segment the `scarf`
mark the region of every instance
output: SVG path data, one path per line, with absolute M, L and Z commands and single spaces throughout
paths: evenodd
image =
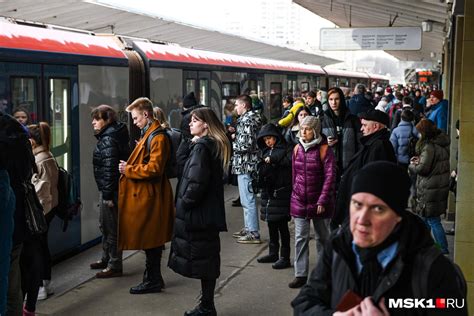
M 299 141 L 300 143 L 303 147 L 305 152 L 307 152 L 310 148 L 314 147 L 319 144 L 320 144 L 322 140 L 322 136 L 320 134 L 319 137 L 314 139 L 313 140 L 309 142 L 304 142 L 301 137 L 300 139 L 299 137 Z
M 377 256 L 380 252 L 398 240 L 399 240 L 401 233 L 401 225 L 398 225 L 390 236 L 382 243 L 372 248 L 362 248 L 355 246 L 363 267 L 358 279 L 358 293 L 363 297 L 372 296 L 377 287 L 383 271 L 382 267 L 379 262 Z

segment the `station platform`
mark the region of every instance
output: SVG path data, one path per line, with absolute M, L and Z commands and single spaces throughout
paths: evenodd
M 162 273 L 167 287 L 160 293 L 137 295 L 129 295 L 129 288 L 141 282 L 145 263 L 145 255 L 143 251 L 128 251 L 124 253 L 124 277 L 108 279 L 95 279 L 96 270 L 89 270 L 89 264 L 94 261 L 100 259 L 102 245 L 98 245 L 54 266 L 52 276 L 55 293 L 46 300 L 38 302 L 37 309 L 38 315 L 170 315 L 183 315 L 184 311 L 191 309 L 197 304 L 200 291 L 200 281 L 183 277 L 175 273 L 167 267 L 170 244 L 167 244 L 162 261 Z M 289 289 L 287 284 L 294 278 L 293 269 L 273 270 L 270 264 L 260 264 L 255 259 L 268 251 L 268 232 L 266 222 L 259 221 L 263 244 L 238 244 L 232 236 L 232 232 L 240 230 L 243 225 L 243 213 L 241 207 L 231 207 L 231 201 L 239 194 L 236 186 L 225 186 L 225 197 L 228 232 L 221 233 L 221 274 L 216 288 L 215 299 L 216 307 L 219 315 L 292 315 L 291 300 L 299 293 L 299 289 Z M 310 269 L 314 268 L 316 261 L 314 237 L 310 242 Z M 294 231 L 292 221 L 290 224 L 292 255 L 293 260 Z M 452 236 L 447 236 L 450 247 L 450 256 L 452 260 L 454 240 Z M 452 228 L 452 222 L 444 222 L 445 228 Z

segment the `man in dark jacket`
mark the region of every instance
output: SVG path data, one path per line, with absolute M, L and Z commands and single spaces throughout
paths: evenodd
M 191 120 L 191 112 L 195 109 L 201 107 L 202 107 L 198 102 L 195 96 L 194 92 L 190 92 L 190 93 L 184 96 L 183 99 L 183 111 L 181 112 L 182 118 L 181 124 L 180 125 L 180 129 L 183 133 L 183 137 L 187 140 L 192 138 L 190 131 L 189 125 Z
M 381 111 L 375 110 L 371 110 L 360 115 L 362 125 L 361 130 L 363 135 L 360 140 L 362 146 L 358 152 L 353 156 L 342 176 L 337 196 L 335 215 L 332 220 L 331 225 L 333 229 L 344 222 L 348 217 L 350 183 L 355 173 L 367 164 L 374 161 L 384 160 L 396 162 L 396 156 L 390 140 L 390 134 L 387 128 L 389 121 L 388 115 Z
M 118 213 L 118 186 L 120 174 L 117 166 L 121 160 L 126 161 L 130 153 L 129 140 L 129 134 L 126 125 L 115 120 L 117 116 L 114 109 L 107 105 L 101 105 L 92 110 L 91 114 L 95 137 L 99 140 L 93 153 L 94 176 L 100 193 L 100 226 L 103 236 L 102 240 L 103 248 L 102 259 L 89 265 L 93 269 L 104 269 L 96 274 L 96 278 L 108 278 L 122 275 L 122 252 L 118 250 L 117 245 Z
M 406 210 L 410 190 L 410 179 L 405 171 L 393 163 L 380 161 L 369 164 L 358 172 L 353 179 L 351 189 L 350 223 L 334 234 L 325 247 L 322 255 L 308 282 L 292 303 L 296 315 L 414 315 L 446 315 L 447 309 L 433 309 L 438 302 L 437 298 L 454 298 L 460 308 L 451 308 L 449 315 L 467 315 L 465 284 L 464 278 L 450 260 L 443 256 L 436 247 L 426 226 L 420 218 Z M 423 299 L 422 303 L 430 309 L 406 309 L 403 303 L 405 298 L 412 299 Z
M 313 91 L 309 91 L 306 97 L 306 105 L 310 110 L 312 115 L 315 116 L 319 117 L 323 115 L 323 111 L 321 103 L 317 98 L 317 94 Z
M 349 105 L 348 106 L 351 113 L 355 115 L 366 112 L 373 108 L 372 104 L 366 96 L 365 93 L 366 93 L 366 89 L 365 85 L 361 84 L 357 84 L 354 90 L 354 94 L 353 95 L 349 101 Z
M 0 112 L 0 130 L 3 134 L 4 146 L 2 149 L 2 154 L 6 154 L 8 158 L 5 161 L 5 169 L 8 173 L 10 180 L 10 185 L 15 195 L 14 227 L 11 252 L 10 257 L 10 269 L 8 279 L 8 288 L 7 315 L 21 315 L 22 311 L 23 299 L 21 289 L 21 275 L 19 263 L 24 240 L 27 233 L 24 204 L 25 198 L 25 192 L 23 188 L 23 183 L 31 181 L 31 177 L 36 170 L 36 166 L 28 136 L 21 124 L 11 116 Z

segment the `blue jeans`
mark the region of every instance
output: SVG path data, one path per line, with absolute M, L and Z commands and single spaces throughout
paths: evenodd
M 258 234 L 259 228 L 258 212 L 257 208 L 255 194 L 250 192 L 248 189 L 251 181 L 250 173 L 246 173 L 237 175 L 240 198 L 244 213 L 244 222 L 246 231 L 251 232 L 257 232 Z
M 444 229 L 441 223 L 441 220 L 439 216 L 435 217 L 423 217 L 423 219 L 425 223 L 430 231 L 433 230 L 433 235 L 436 242 L 440 247 L 442 252 L 445 254 L 449 253 L 447 240 L 446 238 Z

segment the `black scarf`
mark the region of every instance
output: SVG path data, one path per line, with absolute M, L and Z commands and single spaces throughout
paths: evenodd
M 388 247 L 398 240 L 399 240 L 401 232 L 401 223 L 395 227 L 395 228 L 392 234 L 382 243 L 372 248 L 362 248 L 355 246 L 363 267 L 358 279 L 358 292 L 362 298 L 363 297 L 372 296 L 378 285 L 380 278 L 382 275 L 382 267 L 378 261 L 377 256 L 380 252 Z

